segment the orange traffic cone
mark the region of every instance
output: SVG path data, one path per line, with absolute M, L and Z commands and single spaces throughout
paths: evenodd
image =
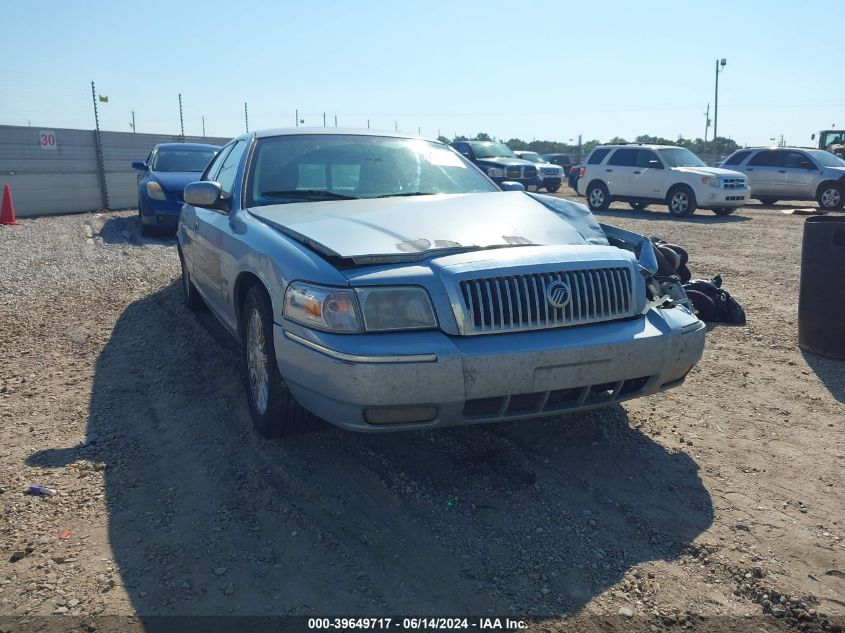
M 10 189 L 8 184 L 4 184 L 2 200 L 2 207 L 0 207 L 0 224 L 8 225 L 12 225 L 16 224 L 13 202 L 12 201 Z

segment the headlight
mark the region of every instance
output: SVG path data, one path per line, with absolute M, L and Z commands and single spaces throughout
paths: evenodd
M 503 168 L 488 167 L 486 170 L 487 175 L 492 178 L 502 178 L 506 175 Z
M 360 304 L 366 332 L 380 331 L 435 328 L 437 324 L 430 298 L 423 288 L 408 286 L 389 287 L 358 288 L 357 293 Z
M 342 332 L 356 332 L 360 331 L 359 321 L 354 292 L 350 290 L 343 290 L 316 286 L 297 282 L 289 285 L 285 295 L 283 313 L 285 317 L 307 326 L 323 330 Z
M 706 185 L 714 186 L 718 187 L 720 183 L 718 177 L 714 176 L 704 176 L 701 178 L 701 182 Z
M 151 199 L 160 200 L 166 200 L 166 196 L 159 183 L 154 181 L 150 181 L 146 183 L 146 190 L 147 194 Z

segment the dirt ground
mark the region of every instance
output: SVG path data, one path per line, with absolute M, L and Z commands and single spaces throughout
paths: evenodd
M 845 363 L 802 354 L 797 345 L 797 309 L 803 217 L 780 213 L 796 204 L 753 205 L 722 219 L 705 210 L 686 220 L 671 219 L 664 206 L 637 213 L 620 204 L 598 216 L 600 220 L 686 246 L 694 276 L 719 275 L 748 313 L 748 325 L 710 329 L 704 357 L 681 388 L 586 415 L 446 430 L 371 436 L 328 428 L 275 443 L 253 433 L 238 372 L 238 347 L 209 314 L 192 315 L 181 303 L 178 260 L 173 239 L 142 239 L 136 217 L 129 211 L 23 220 L 0 231 L 0 628 L 23 631 L 42 615 L 61 614 L 102 631 L 102 616 L 217 615 L 504 615 L 528 619 L 537 630 L 704 630 L 837 629 L 845 615 Z M 33 483 L 57 489 L 55 497 L 24 494 Z M 831 283 L 843 283 L 843 271 L 831 271 Z

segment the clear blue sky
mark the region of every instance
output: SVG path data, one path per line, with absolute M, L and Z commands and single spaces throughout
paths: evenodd
M 178 92 L 183 96 L 186 134 L 200 134 L 203 114 L 208 135 L 231 136 L 244 131 L 243 104 L 248 101 L 250 129 L 292 126 L 297 107 L 308 125 L 322 125 L 322 113 L 344 126 L 392 129 L 396 120 L 403 131 L 427 135 L 486 132 L 500 138 L 567 140 L 583 133 L 584 140 L 652 134 L 670 138 L 703 136 L 707 103 L 713 101 L 715 59 L 725 57 L 729 62 L 720 77 L 719 133 L 743 144 L 765 144 L 782 133 L 788 143 L 808 145 L 810 133 L 834 124 L 845 128 L 845 47 L 841 29 L 845 23 L 844 0 L 651 1 L 594 0 L 538 2 L 437 0 L 285 2 L 156 0 L 80 2 L 9 2 L 3 7 L 0 31 L 0 123 L 46 127 L 93 128 L 90 80 L 110 100 L 100 108 L 103 129 L 129 131 L 130 111 L 135 109 L 138 132 L 179 133 Z M 825 31 L 837 34 L 823 42 Z

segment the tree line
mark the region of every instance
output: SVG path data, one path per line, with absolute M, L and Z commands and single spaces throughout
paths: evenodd
M 674 140 L 648 135 L 640 135 L 629 141 L 620 137 L 612 137 L 606 144 L 616 144 L 629 142 L 677 146 L 684 147 L 701 156 L 727 156 L 740 147 L 733 139 L 721 137 L 714 140 L 705 141 L 701 138 L 691 139 L 680 137 Z M 578 146 L 557 141 L 535 140 L 529 142 L 516 138 L 512 138 L 506 141 L 492 138 L 489 134 L 481 132 L 472 137 L 458 135 L 451 139 L 441 136 L 437 139 L 445 143 L 470 140 L 489 141 L 498 140 L 503 142 L 512 150 L 523 150 L 532 151 L 542 154 L 561 153 L 570 154 L 577 158 Z M 586 157 L 592 149 L 605 143 L 597 139 L 593 139 L 582 144 L 582 156 Z

